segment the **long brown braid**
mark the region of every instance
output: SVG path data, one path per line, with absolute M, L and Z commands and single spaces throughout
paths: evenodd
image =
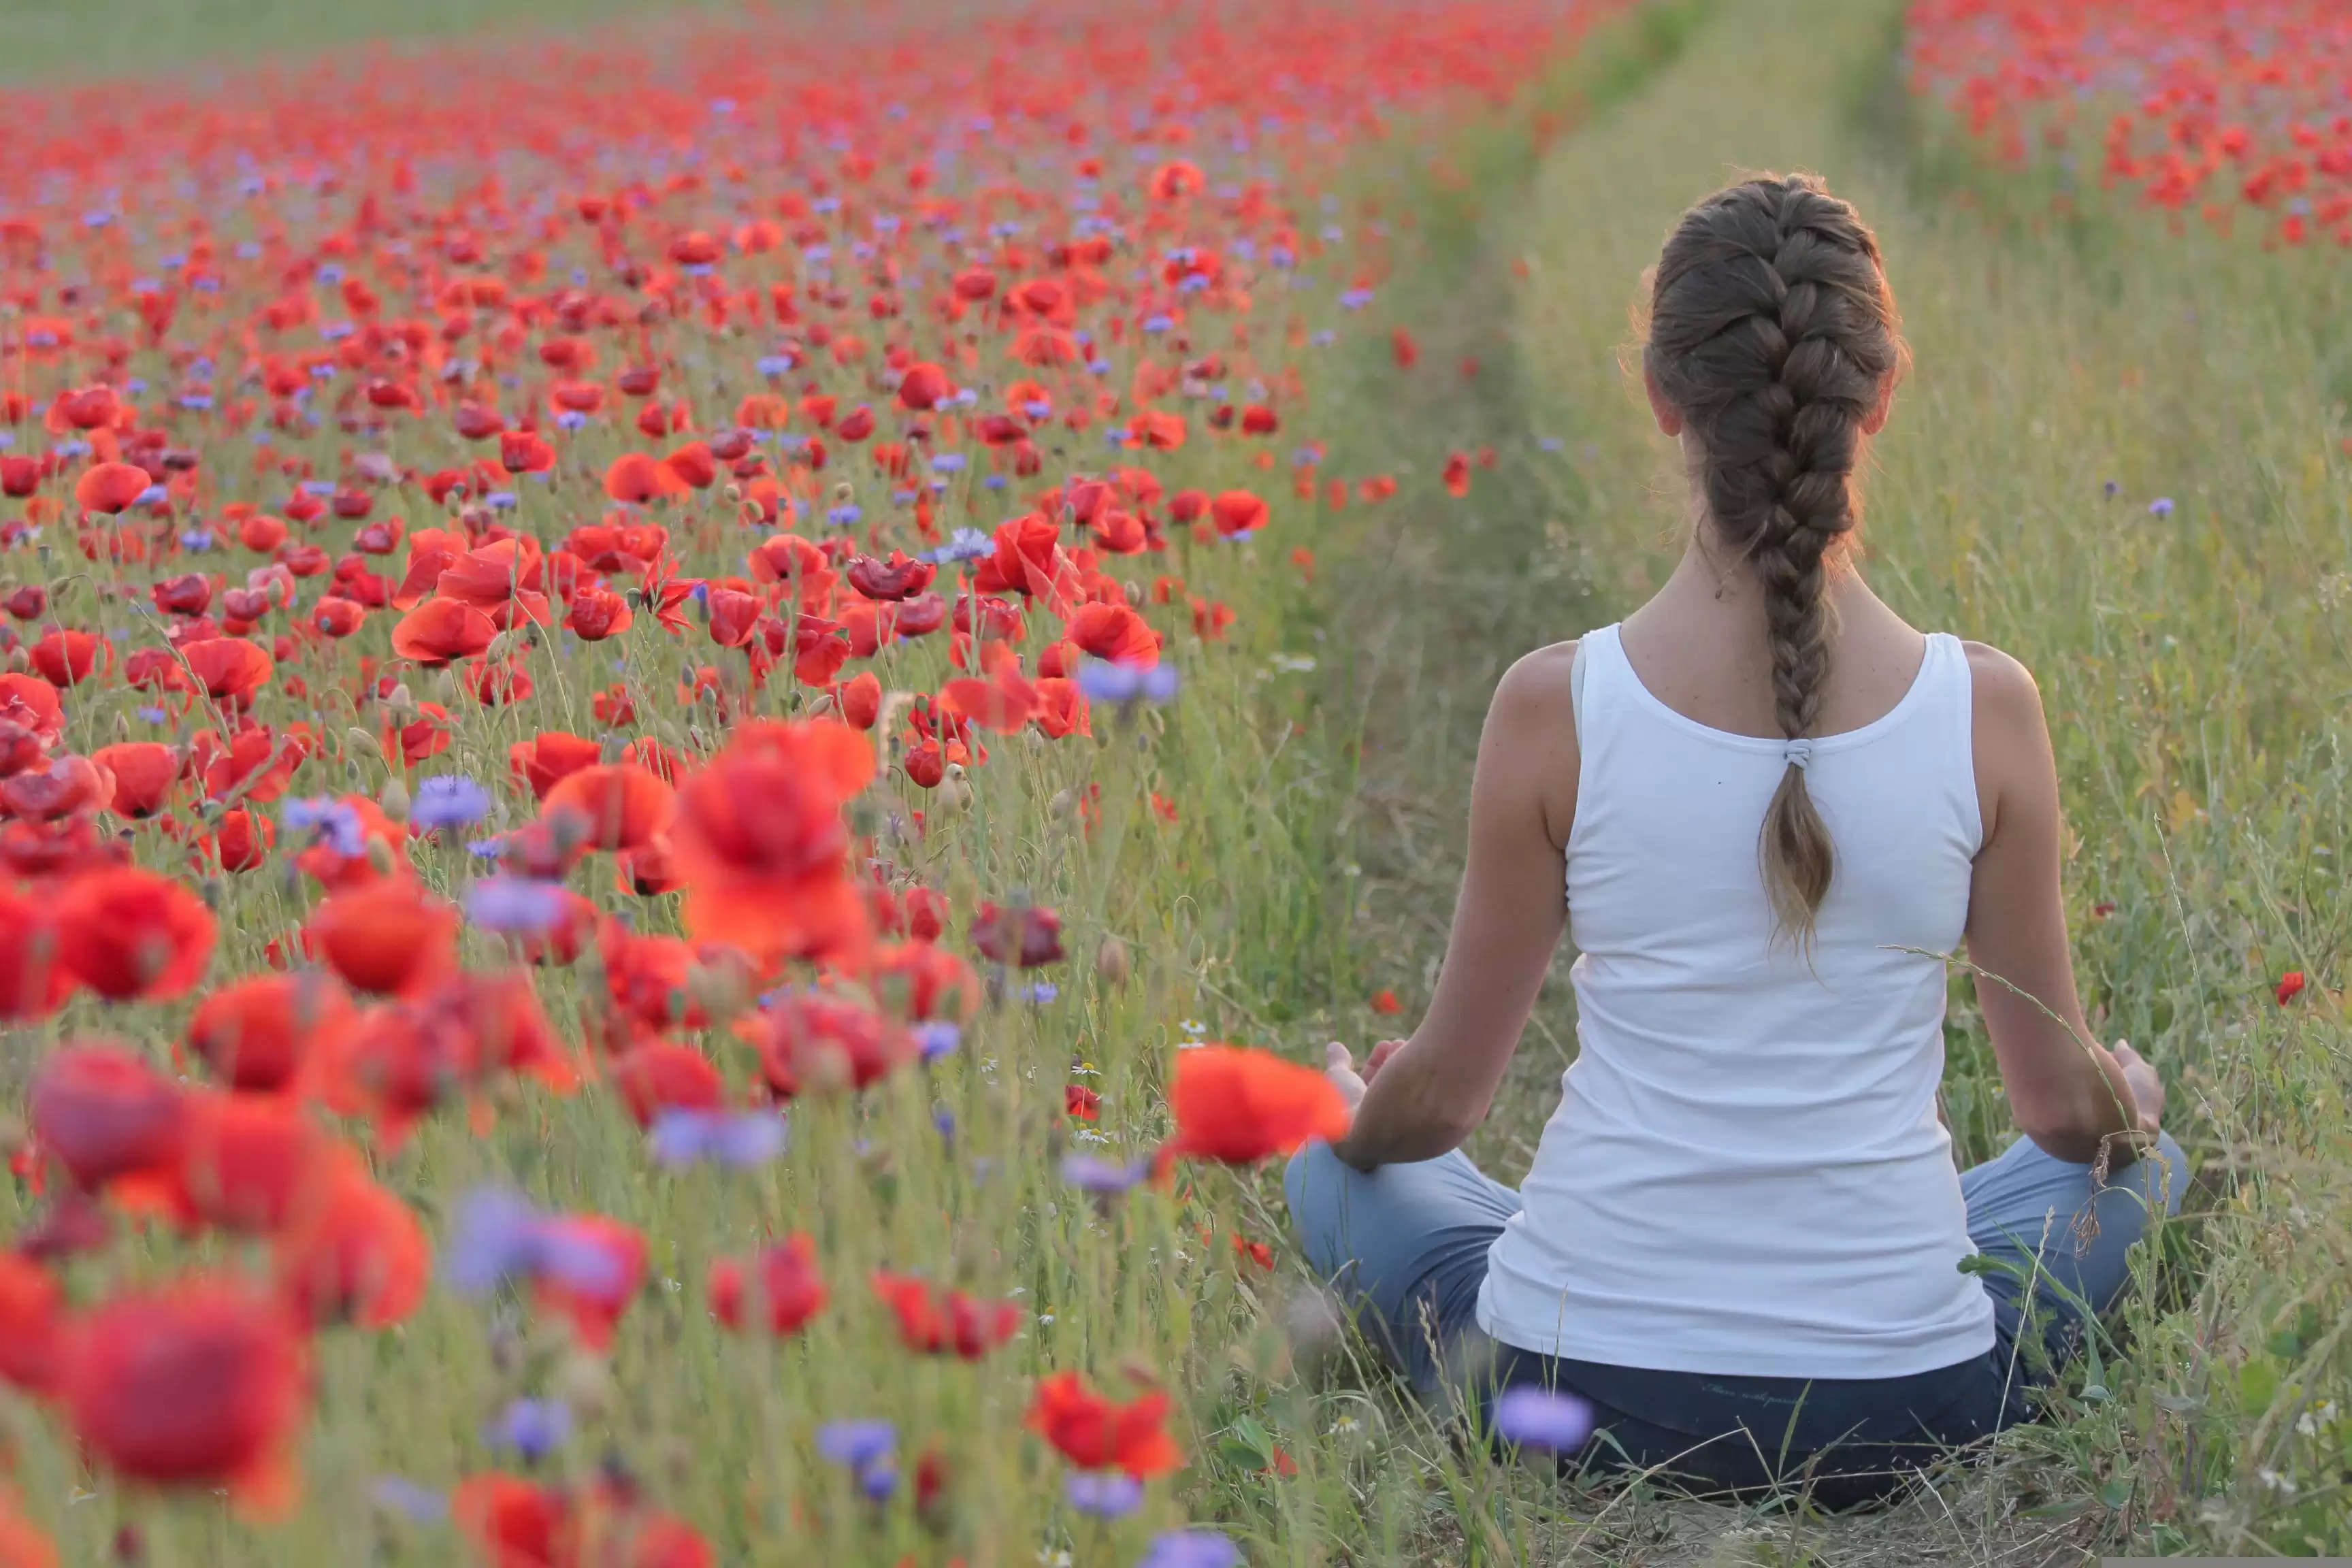
M 1654 279 L 1644 363 L 1665 400 L 1683 416 L 1704 455 L 1699 478 L 1707 515 L 1720 544 L 1748 561 L 1763 590 L 1777 720 L 1791 744 L 1789 763 L 1767 811 L 1759 838 L 1759 861 L 1778 930 L 1807 945 L 1834 870 L 1832 840 L 1806 786 L 1806 766 L 1830 667 L 1824 561 L 1860 519 L 1853 477 L 1864 426 L 1903 360 L 1897 319 L 1874 237 L 1853 209 L 1810 175 L 1760 176 L 1720 191 L 1686 213 L 1667 241 Z

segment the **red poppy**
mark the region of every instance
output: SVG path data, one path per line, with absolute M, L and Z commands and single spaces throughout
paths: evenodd
M 598 584 L 580 588 L 572 597 L 562 625 L 585 642 L 597 642 L 627 631 L 633 623 L 633 612 L 625 597 Z
M 724 1105 L 725 1081 L 708 1058 L 690 1046 L 662 1040 L 651 1040 L 633 1047 L 612 1060 L 608 1075 L 634 1121 L 641 1127 L 649 1127 L 660 1111 L 671 1109 L 713 1111 Z
M 1176 1123 L 1175 1137 L 1162 1151 L 1163 1157 L 1185 1155 L 1239 1164 L 1292 1152 L 1309 1141 L 1342 1138 L 1350 1125 L 1350 1111 L 1339 1090 L 1323 1073 L 1255 1049 L 1212 1044 L 1179 1052 L 1169 1099 Z
M 89 632 L 52 626 L 29 649 L 29 658 L 36 672 L 56 688 L 69 688 L 89 679 L 104 664 L 111 664 L 111 646 Z
M 58 1375 L 57 1352 L 65 1310 L 59 1286 L 45 1268 L 18 1251 L 0 1252 L 0 1378 L 31 1394 L 46 1394 Z M 0 1552 L 0 1563 L 16 1567 L 4 1550 Z
M 307 1411 L 308 1363 L 302 1328 L 276 1300 L 241 1285 L 194 1278 L 154 1290 L 121 1294 L 69 1323 L 62 1337 L 57 1399 L 68 1422 L 89 1452 L 126 1476 L 155 1483 L 227 1487 L 256 1513 L 278 1513 L 294 1500 L 292 1449 Z
M 1392 989 L 1383 988 L 1374 994 L 1370 1000 L 1370 1006 L 1374 1013 L 1385 1016 L 1392 1016 L 1402 1013 L 1404 1007 Z
M 1075 1083 L 1065 1085 L 1064 1100 L 1066 1114 L 1076 1120 L 1092 1121 L 1097 1119 L 1100 1101 L 1100 1095 L 1089 1087 Z
M 652 845 L 667 828 L 676 809 L 676 793 L 670 785 L 643 767 L 628 763 L 586 765 L 559 778 L 542 799 L 541 819 L 552 823 L 567 816 L 577 818 L 583 841 L 593 847 L 608 851 L 635 851 Z
M 1067 623 L 1066 635 L 1081 650 L 1095 657 L 1133 668 L 1150 668 L 1159 664 L 1162 639 L 1143 617 L 1123 603 L 1090 603 L 1078 607 Z
M 1172 1402 L 1167 1393 L 1155 1391 L 1122 1405 L 1091 1388 L 1076 1373 L 1066 1372 L 1039 1380 L 1026 1421 L 1074 1466 L 1086 1470 L 1118 1469 L 1140 1480 L 1176 1469 L 1183 1464 L 1183 1454 L 1163 1427 Z
M 974 945 L 987 957 L 998 963 L 1030 968 L 1058 962 L 1063 958 L 1059 917 L 1055 911 L 1036 906 L 1002 907 L 984 900 L 972 920 L 971 932 Z
M 387 996 L 415 996 L 437 983 L 454 964 L 458 910 L 408 877 L 383 877 L 336 893 L 319 907 L 304 929 L 317 954 L 357 992 Z
M 794 992 L 781 995 L 761 1013 L 752 1028 L 768 1089 L 778 1099 L 788 1100 L 812 1089 L 863 1089 L 914 1059 L 918 1052 L 914 1039 L 900 1025 L 842 998 Z
M 2305 973 L 2298 971 L 2288 971 L 2284 973 L 2275 987 L 2274 994 L 2277 1004 L 2284 1006 L 2304 992 L 2307 984 Z
M 60 1007 L 78 984 L 75 976 L 61 959 L 60 934 L 47 901 L 21 896 L 0 886 L 0 1022 L 26 1023 L 45 1018 Z
M 61 962 L 80 982 L 107 1000 L 168 999 L 184 994 L 202 978 L 212 952 L 216 930 L 213 914 L 194 890 L 181 883 L 133 867 L 113 867 L 82 872 L 67 882 L 55 905 Z
M 937 363 L 919 361 L 907 369 L 901 377 L 898 390 L 898 402 L 906 408 L 919 412 L 929 411 L 953 394 L 953 387 L 946 371 Z
M 213 853 L 224 870 L 233 874 L 250 871 L 264 864 L 276 837 L 275 820 L 241 807 L 224 813 L 215 826 L 210 842 Z
M 1209 503 L 1208 511 L 1219 534 L 1229 538 L 1254 531 L 1265 526 L 1270 518 L 1266 501 L 1251 492 L 1234 489 L 1218 494 Z
M 711 1568 L 718 1559 L 709 1545 L 683 1521 L 646 1506 L 631 1485 L 602 1479 L 582 1489 L 569 1489 L 491 1472 L 465 1479 L 452 1490 L 449 1506 L 455 1525 L 494 1568 Z
M 558 782 L 595 763 L 601 753 L 598 743 L 563 731 L 544 731 L 527 742 L 514 742 L 509 749 L 509 765 L 516 777 L 527 784 L 535 799 L 543 800 Z
M 1026 1315 L 1017 1301 L 979 1300 L 959 1290 L 942 1290 L 918 1277 L 877 1270 L 870 1279 L 874 1290 L 891 1309 L 896 1317 L 903 1347 L 919 1352 L 936 1355 L 951 1354 L 975 1361 L 1016 1335 Z
M 931 562 L 908 558 L 903 552 L 894 550 L 887 561 L 863 555 L 851 563 L 845 575 L 852 587 L 870 600 L 884 602 L 904 601 L 924 592 L 935 579 L 938 567 Z
M 59 1164 L 78 1185 L 92 1191 L 129 1174 L 166 1171 L 179 1157 L 186 1133 L 185 1095 L 129 1048 L 106 1041 L 70 1044 L 50 1056 L 35 1073 L 28 1099 L 28 1121 L 38 1147 Z
M 76 504 L 83 513 L 116 514 L 131 506 L 154 483 L 147 470 L 135 465 L 119 462 L 100 462 L 85 470 L 75 484 Z
M 428 667 L 438 667 L 482 653 L 498 637 L 498 628 L 488 615 L 476 606 L 457 599 L 437 597 L 423 603 L 404 616 L 394 627 L 392 645 L 395 654 Z
M 647 453 L 631 452 L 615 458 L 607 470 L 603 483 L 605 493 L 614 500 L 629 503 L 643 503 L 684 492 L 689 487 L 673 469 Z
M 404 1320 L 421 1303 L 431 1269 L 430 1245 L 417 1218 L 396 1195 L 372 1179 L 356 1159 L 332 1160 L 319 1190 L 297 1208 L 273 1243 L 274 1271 L 279 1296 L 303 1321 L 320 1325 L 346 1322 L 363 1329 L 383 1329 Z
M 562 1278 L 541 1275 L 535 1282 L 534 1294 L 541 1305 L 565 1317 L 584 1346 L 599 1352 L 609 1348 L 617 1321 L 643 1285 L 646 1276 L 646 1247 L 642 1235 L 624 1223 L 603 1215 L 579 1215 L 559 1216 L 548 1223 L 551 1242 L 604 1259 L 601 1279 L 587 1278 L 591 1270 L 573 1270 Z
M 873 983 L 891 1000 L 895 1010 L 910 1021 L 936 1018 L 970 1019 L 984 996 L 980 977 L 969 963 L 957 954 L 923 940 L 877 949 L 872 963 Z M 918 920 L 910 920 L 910 928 L 919 931 L 923 928 Z
M 197 1008 L 187 1028 L 186 1046 L 231 1088 L 241 1091 L 273 1092 L 294 1087 L 313 1050 L 327 1048 L 353 1018 L 351 997 L 332 975 L 315 970 L 294 973 L 254 975 L 214 991 Z
M 56 688 L 71 682 L 50 682 L 19 672 L 0 673 L 0 731 L 14 730 L 31 738 L 36 753 L 57 742 L 62 736 L 64 722 L 63 707 Z M 9 755 L 7 747 L 0 746 L 0 759 Z M 13 767 L 0 767 L 0 773 L 15 771 Z
M 90 761 L 105 770 L 114 781 L 109 806 L 117 816 L 142 820 L 163 810 L 185 770 L 187 757 L 175 748 L 149 741 L 112 744 L 91 753 Z
M 715 1258 L 709 1268 L 708 1282 L 712 1315 L 730 1331 L 745 1329 L 756 1309 L 759 1324 L 780 1338 L 801 1331 L 826 1303 L 830 1291 L 817 1266 L 814 1239 L 805 1233 L 793 1233 L 780 1245 L 762 1249 L 747 1262 L 729 1258 Z
M 757 720 L 739 725 L 729 746 L 683 784 L 669 853 L 687 890 L 684 916 L 688 934 L 735 944 L 760 963 L 785 955 L 852 957 L 866 942 L 865 910 L 843 875 L 848 839 L 841 808 L 870 782 L 874 770 L 873 743 L 845 724 L 822 720 L 793 723 Z
M 81 756 L 59 756 L 0 779 L 0 814 L 33 822 L 49 822 L 106 809 L 111 801 L 116 783 L 110 773 Z
M 158 1208 L 190 1230 L 205 1225 L 259 1234 L 275 1232 L 318 1190 L 331 1159 L 354 1157 L 311 1120 L 300 1105 L 284 1099 L 197 1090 L 184 1096 L 184 1130 L 176 1159 L 153 1177 L 129 1177 L 116 1184 L 116 1196 L 129 1206 Z
M 276 664 L 268 652 L 254 643 L 242 637 L 215 637 L 196 643 L 182 650 L 186 665 L 210 698 L 233 710 L 241 710 L 273 675 Z

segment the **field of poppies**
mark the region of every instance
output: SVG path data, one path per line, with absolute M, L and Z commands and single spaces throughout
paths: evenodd
M 1311 3 L 1105 23 L 1055 3 L 956 18 L 712 17 L 667 34 L 593 32 L 10 93 L 13 153 L 0 177 L 0 991 L 12 1128 L 0 1323 L 9 1476 L 0 1563 L 436 1563 L 662 1568 L 720 1562 L 1234 1563 L 1244 1549 L 1308 1556 L 1375 1427 L 1297 1430 L 1298 1324 L 1259 1164 L 1345 1122 L 1331 1087 L 1277 1051 L 1286 1018 L 1368 1008 L 1343 938 L 1353 893 L 1319 856 L 1334 802 L 1293 759 L 1319 531 L 1334 514 L 1462 494 L 1480 454 L 1418 449 L 1362 471 L 1328 467 L 1318 432 L 1365 356 L 1402 377 L 1418 357 L 1411 331 L 1375 310 L 1412 222 L 1365 181 L 1386 139 L 1475 122 L 1537 131 L 1528 89 L 1622 7 L 1471 0 L 1360 10 Z

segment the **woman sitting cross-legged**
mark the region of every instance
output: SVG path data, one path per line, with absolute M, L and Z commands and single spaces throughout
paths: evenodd
M 1801 1487 L 1832 1509 L 1873 1500 L 1937 1457 L 2027 1417 L 2026 1387 L 2051 1375 L 2126 1282 L 2126 1253 L 2186 1187 L 2183 1153 L 2158 1128 L 2163 1086 L 2130 1047 L 2089 1044 L 2072 972 L 2061 890 L 2061 814 L 2052 749 L 2032 677 L 1995 648 L 1913 629 L 1869 590 L 1853 559 L 1857 453 L 1885 421 L 1904 353 L 1875 240 L 1852 208 L 1809 177 L 1761 178 L 1727 188 L 1687 213 L 1668 240 L 1653 281 L 1643 368 L 1658 426 L 1679 442 L 1691 477 L 1693 526 L 1682 561 L 1660 593 L 1620 624 L 1527 656 L 1499 683 L 1475 765 L 1467 871 L 1436 996 L 1412 1039 L 1380 1046 L 1358 1078 L 1345 1047 L 1332 1047 L 1331 1076 L 1360 1104 L 1348 1136 L 1293 1160 L 1286 1197 L 1308 1257 L 1417 1387 L 1478 1398 L 1534 1383 L 1585 1401 L 1601 1431 L 1570 1462 L 1658 1468 L 1705 1492 Z M 1524 1184 L 1516 1191 L 1481 1173 L 1457 1148 L 1487 1114 L 1564 927 L 1573 934 L 1580 1049 Z M 2009 1102 L 2023 1135 L 1989 1163 L 1958 1171 L 1938 1105 L 1948 953 L 1965 945 Z

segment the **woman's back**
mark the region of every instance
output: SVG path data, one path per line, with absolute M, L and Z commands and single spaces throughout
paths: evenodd
M 1944 965 L 1933 956 L 1959 945 L 1981 828 L 1973 769 L 1969 661 L 1956 638 L 1930 637 L 1907 691 L 1867 725 L 1803 742 L 1808 785 L 1837 851 L 1837 870 L 1808 944 L 1779 933 L 1759 868 L 1756 827 L 1787 769 L 1790 743 L 1710 728 L 1669 707 L 1643 685 L 1612 626 L 1584 639 L 1579 773 L 1566 877 L 1581 1049 L 1523 1189 L 1526 1209 L 1496 1244 L 1478 1316 L 1498 1340 L 1577 1360 L 1669 1370 L 1843 1377 L 1906 1375 L 1983 1352 L 1993 1332 L 1985 1294 L 1955 1266 L 1971 1251 L 1957 1173 L 1934 1104 L 1943 1064 Z

